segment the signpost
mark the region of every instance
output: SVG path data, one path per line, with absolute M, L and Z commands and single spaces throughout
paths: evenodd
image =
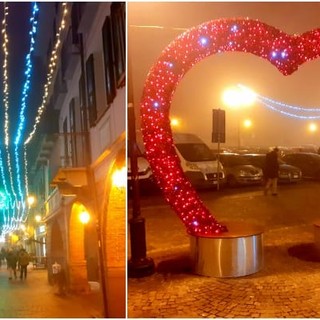
M 218 162 L 217 175 L 218 173 L 217 182 L 217 190 L 219 190 L 220 169 L 220 143 L 225 143 L 225 110 L 217 109 L 212 109 L 213 113 L 212 130 L 212 142 L 214 143 L 218 143 L 218 154 L 217 158 Z

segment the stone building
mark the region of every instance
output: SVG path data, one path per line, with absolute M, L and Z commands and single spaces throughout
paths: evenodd
M 39 16 L 39 42 L 42 46 L 37 48 L 39 62 L 46 71 L 46 65 L 53 70 L 48 91 L 48 95 L 39 129 L 30 143 L 32 147 L 34 160 L 30 173 L 30 189 L 38 200 L 34 210 L 42 215 L 42 224 L 46 226 L 45 237 L 35 225 L 35 238 L 40 254 L 45 255 L 39 246 L 45 239 L 45 252 L 48 271 L 48 281 L 53 281 L 52 266 L 55 262 L 60 264 L 65 277 L 67 290 L 71 292 L 84 293 L 99 287 L 105 317 L 125 317 L 125 270 L 126 182 L 125 156 L 126 138 L 126 86 L 125 76 L 126 72 L 125 39 L 126 30 L 125 17 L 125 2 L 78 2 L 56 3 L 46 3 L 46 12 Z M 80 216 L 89 220 L 84 223 L 80 221 Z

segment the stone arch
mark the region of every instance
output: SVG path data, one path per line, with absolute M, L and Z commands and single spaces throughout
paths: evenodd
M 86 226 L 81 222 L 79 216 L 82 211 L 89 211 L 86 206 L 81 203 L 77 201 L 72 204 L 69 222 L 69 251 L 68 249 L 69 257 L 69 290 L 77 292 L 85 292 L 89 290 L 87 271 L 87 265 L 85 257 L 85 230 Z
M 52 273 L 51 266 L 56 262 L 61 265 L 64 270 L 66 270 L 67 262 L 66 256 L 64 255 L 65 249 L 65 243 L 61 226 L 59 222 L 59 220 L 54 220 L 52 224 L 51 223 L 51 228 L 48 229 L 47 239 L 49 248 L 48 247 L 48 252 L 50 252 L 50 255 L 47 262 L 48 264 L 48 274 L 49 282 L 52 283 Z

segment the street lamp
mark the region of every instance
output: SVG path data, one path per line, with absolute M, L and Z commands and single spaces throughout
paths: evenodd
M 84 223 L 84 225 L 88 223 L 90 219 L 90 217 L 89 213 L 85 210 L 84 210 L 80 212 L 79 217 L 80 220 L 83 225 Z
M 181 123 L 179 119 L 177 118 L 172 118 L 171 117 L 170 122 L 171 127 L 177 128 L 180 127 Z
M 223 93 L 222 96 L 222 100 L 224 104 L 225 105 L 232 109 L 238 110 L 239 112 L 239 109 L 253 105 L 256 99 L 256 94 L 250 89 L 240 84 L 239 85 L 227 88 Z M 238 147 L 239 149 L 241 144 L 240 137 L 240 129 L 241 131 L 240 124 L 239 114 L 238 112 L 237 123 L 237 141 Z M 248 127 L 252 126 L 250 122 L 246 122 L 245 126 Z
M 115 187 L 120 188 L 125 188 L 127 183 L 127 172 L 126 167 L 122 167 L 121 169 L 116 169 L 113 174 L 112 177 L 112 183 Z

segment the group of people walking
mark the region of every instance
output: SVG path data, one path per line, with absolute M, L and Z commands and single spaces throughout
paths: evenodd
M 8 272 L 9 280 L 12 280 L 13 278 L 17 279 L 17 274 L 19 270 L 20 272 L 20 279 L 22 280 L 27 278 L 27 266 L 29 265 L 30 259 L 31 261 L 30 256 L 27 251 L 23 248 L 18 249 L 8 248 L 9 249 L 2 248 L 1 251 L 1 262 L 5 259 L 7 267 Z

